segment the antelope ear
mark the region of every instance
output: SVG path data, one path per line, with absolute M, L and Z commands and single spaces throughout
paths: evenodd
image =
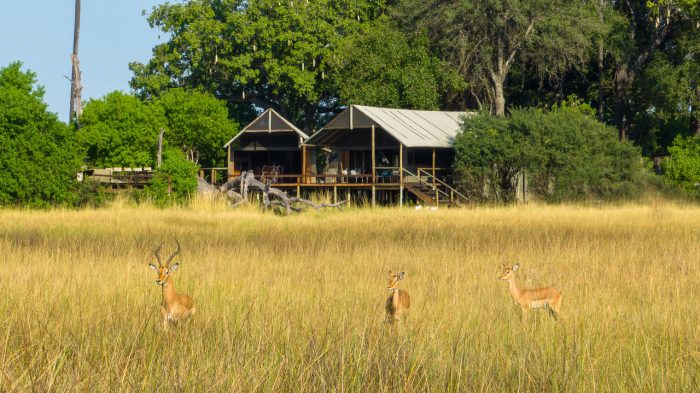
M 158 270 L 158 267 L 154 264 L 153 263 L 149 263 L 150 268 L 153 270 Z
M 512 269 L 513 271 L 517 271 L 520 267 L 520 265 L 521 264 L 517 263 L 513 265 Z
M 390 269 L 388 272 L 389 278 L 393 277 L 392 276 L 392 272 Z
M 399 277 L 400 280 L 404 278 L 405 272 L 400 272 Z
M 169 267 L 169 271 L 173 272 L 178 269 L 179 265 L 179 261 L 178 263 L 176 263 Z

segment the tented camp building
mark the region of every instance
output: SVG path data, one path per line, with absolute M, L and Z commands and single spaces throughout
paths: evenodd
M 224 146 L 228 154 L 228 178 L 239 176 L 242 171 L 252 171 L 259 176 L 274 169 L 278 177 L 293 174 L 297 175 L 289 178 L 288 182 L 297 184 L 297 177 L 301 172 L 301 144 L 310 137 L 272 109 L 267 109 L 243 129 Z
M 378 191 L 381 200 L 402 203 L 405 197 L 404 189 L 425 203 L 438 204 L 454 201 L 460 196 L 450 185 L 450 175 L 454 154 L 453 141 L 460 129 L 463 118 L 468 112 L 428 111 L 397 109 L 352 105 L 339 114 L 304 143 L 302 154 L 305 160 L 302 170 L 306 184 L 330 181 L 337 186 L 345 186 L 353 188 L 368 188 L 371 192 L 370 198 L 375 201 Z M 328 152 L 326 161 L 312 158 L 322 152 Z M 318 164 L 325 164 L 325 168 L 319 168 Z M 328 178 L 328 174 L 337 176 Z
M 401 204 L 408 198 L 430 205 L 450 204 L 460 199 L 460 194 L 451 186 L 450 171 L 454 157 L 453 141 L 467 112 L 451 112 L 396 109 L 352 105 L 340 113 L 321 129 L 309 137 L 273 110 L 268 109 L 225 145 L 229 154 L 228 166 L 229 178 L 237 176 L 243 171 L 250 171 L 281 188 L 296 189 L 297 196 L 306 191 L 332 191 L 335 199 L 348 195 L 363 196 L 372 202 Z M 273 176 L 268 173 L 273 165 L 276 169 Z

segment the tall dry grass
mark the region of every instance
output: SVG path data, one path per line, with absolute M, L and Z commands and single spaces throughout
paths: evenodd
M 64 211 L 0 211 L 0 391 L 360 391 L 364 392 L 523 391 L 683 391 L 697 389 L 700 377 L 700 332 L 697 303 L 700 274 L 700 208 L 662 205 L 605 208 L 559 207 L 486 208 L 467 210 L 420 211 L 391 209 L 312 212 L 285 218 L 248 209 L 234 211 L 200 202 L 189 208 L 159 210 L 122 205 L 102 210 Z M 159 316 L 160 290 L 147 263 L 153 261 L 152 250 L 159 243 L 178 238 L 183 246 L 175 288 L 194 297 L 198 311 L 193 322 L 164 333 Z M 563 322 L 554 323 L 545 312 L 533 313 L 528 327 L 521 326 L 519 312 L 509 297 L 505 283 L 495 280 L 502 263 L 522 262 L 519 283 L 523 286 L 553 285 L 563 290 Z M 410 292 L 413 304 L 407 323 L 394 334 L 382 321 L 388 269 L 406 271 L 402 287 Z

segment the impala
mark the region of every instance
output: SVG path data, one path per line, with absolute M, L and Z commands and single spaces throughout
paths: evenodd
M 562 294 L 558 289 L 551 287 L 532 289 L 519 289 L 515 283 L 515 276 L 520 267 L 520 264 L 514 264 L 511 268 L 505 267 L 499 278 L 509 283 L 509 288 L 510 294 L 516 305 L 520 305 L 522 316 L 522 321 L 526 322 L 528 314 L 531 309 L 542 308 L 547 308 L 554 319 L 557 320 L 560 316 L 560 310 L 562 298 Z
M 187 319 L 195 313 L 195 307 L 193 299 L 188 295 L 176 293 L 172 274 L 179 268 L 179 263 L 170 266 L 170 263 L 173 259 L 180 251 L 180 243 L 176 240 L 177 246 L 176 250 L 168 259 L 164 265 L 159 254 L 162 247 L 162 243 L 154 252 L 158 262 L 158 266 L 152 263 L 148 265 L 159 274 L 155 282 L 162 287 L 162 297 L 161 312 L 163 319 L 164 329 L 167 330 L 169 323 L 176 323 Z
M 404 318 L 410 307 L 410 295 L 404 290 L 398 289 L 398 282 L 404 278 L 405 273 L 401 272 L 397 275 L 393 274 L 389 270 L 389 280 L 387 288 L 392 291 L 391 295 L 387 298 L 386 305 L 386 318 L 389 323 L 398 322 L 399 320 Z

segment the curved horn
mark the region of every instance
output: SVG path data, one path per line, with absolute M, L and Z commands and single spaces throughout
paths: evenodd
M 159 253 L 163 245 L 162 242 L 154 251 L 155 256 L 157 259 L 160 267 L 161 265 L 162 267 L 162 262 Z
M 180 250 L 180 245 L 178 240 L 176 239 L 177 248 L 175 252 L 169 257 L 166 263 L 166 266 L 169 266 L 170 263 L 177 254 L 179 254 Z

